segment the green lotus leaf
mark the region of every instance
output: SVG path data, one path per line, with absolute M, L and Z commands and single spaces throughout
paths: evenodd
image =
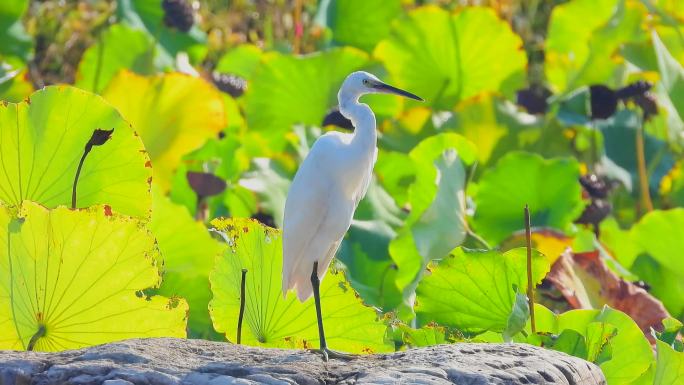
M 657 340 L 656 343 L 657 358 L 655 376 L 653 383 L 653 385 L 675 385 L 680 383 L 684 377 L 684 352 L 679 352 L 675 350 L 669 345 L 663 341 Z
M 656 90 L 659 105 L 667 112 L 666 118 L 669 137 L 676 142 L 681 143 L 681 135 L 684 130 L 684 66 L 674 58 L 668 49 L 663 43 L 658 34 L 654 32 L 651 37 L 660 75 L 660 80 L 657 85 Z
M 640 247 L 657 261 L 665 267 L 671 270 L 684 279 L 684 266 L 681 262 L 682 256 L 684 256 L 684 244 L 681 243 L 684 238 L 684 208 L 677 208 L 670 210 L 654 210 L 645 215 L 631 230 L 631 235 Z
M 494 167 L 486 170 L 479 181 L 476 199 L 476 210 L 473 222 L 475 230 L 489 242 L 494 245 L 499 243 L 515 232 L 524 228 L 523 209 L 527 203 L 530 209 L 532 227 L 550 227 L 563 230 L 580 214 L 584 206 L 581 197 L 581 187 L 578 182 L 579 174 L 579 166 L 576 160 L 569 158 L 559 158 L 547 160 L 536 154 L 516 152 L 502 157 Z
M 318 347 L 318 332 L 313 298 L 301 304 L 294 294 L 289 292 L 285 299 L 281 291 L 282 281 L 282 242 L 280 232 L 248 219 L 218 219 L 211 222 L 231 247 L 217 262 L 210 276 L 213 297 L 209 309 L 216 330 L 225 333 L 228 340 L 235 341 L 240 302 L 241 270 L 247 268 L 246 281 L 245 308 L 242 342 L 251 345 L 283 347 Z M 349 352 L 376 352 L 391 349 L 384 343 L 385 325 L 377 319 L 376 311 L 364 305 L 346 281 L 343 274 L 330 271 L 321 282 L 321 305 L 327 340 L 331 348 Z
M 156 57 L 157 65 L 161 67 L 174 67 L 176 55 L 180 52 L 187 52 L 192 62 L 200 62 L 207 53 L 206 35 L 196 24 L 186 33 L 166 26 L 164 22 L 164 12 L 161 1 L 153 0 L 117 0 L 117 18 L 134 29 L 144 31 L 158 42 L 157 46 L 158 56 Z
M 181 299 L 156 296 L 145 298 L 141 290 L 156 286 L 161 282 L 157 267 L 158 253 L 154 239 L 139 220 L 114 213 L 106 206 L 94 206 L 88 209 L 73 210 L 62 207 L 50 210 L 26 200 L 20 207 L 11 208 L 0 206 L 0 284 L 0 349 L 30 349 L 41 351 L 53 351 L 78 348 L 130 338 L 155 337 L 185 337 L 187 303 Z
M 401 0 L 331 0 L 325 3 L 327 7 L 320 6 L 319 12 L 325 12 L 326 25 L 332 30 L 333 42 L 340 45 L 347 45 L 371 52 L 378 42 L 389 35 L 392 20 L 402 13 Z
M 408 195 L 411 211 L 397 237 L 391 241 L 389 248 L 391 256 L 398 268 L 396 283 L 404 292 L 404 298 L 410 297 L 427 264 L 432 260 L 446 256 L 449 252 L 462 243 L 465 238 L 467 227 L 465 216 L 465 186 L 466 176 L 464 163 L 468 165 L 473 163 L 477 157 L 475 147 L 462 136 L 449 133 L 434 136 L 426 139 L 413 149 L 409 155 L 415 166 L 415 182 L 410 186 Z
M 457 13 L 451 13 L 436 6 L 426 6 L 415 9 L 394 22 L 390 36 L 378 44 L 374 53 L 385 65 L 397 85 L 421 96 L 436 108 L 450 109 L 459 101 L 486 91 L 499 91 L 511 96 L 513 91 L 523 85 L 525 77 L 526 57 L 522 48 L 522 41 L 510 28 L 507 23 L 499 19 L 491 9 L 480 7 L 467 8 Z
M 395 308 L 402 302 L 402 294 L 396 284 L 397 266 L 392 259 L 388 251 L 389 243 L 396 235 L 395 231 L 385 222 L 380 220 L 354 220 L 336 256 L 344 266 L 352 286 L 368 304 L 372 305 L 384 310 L 390 310 Z
M 208 278 L 215 259 L 223 249 L 222 245 L 211 237 L 207 228 L 201 223 L 195 221 L 184 207 L 173 203 L 159 192 L 153 188 L 152 216 L 150 228 L 155 238 L 164 261 L 163 279 L 160 287 L 154 293 L 170 297 L 181 297 L 186 299 L 189 305 L 188 329 L 191 337 L 207 338 L 212 337 L 213 328 L 208 311 L 208 305 L 211 295 Z
M 609 385 L 631 384 L 647 372 L 653 361 L 653 354 L 649 343 L 635 322 L 626 314 L 606 306 L 601 310 L 573 310 L 551 317 L 543 317 L 536 320 L 537 331 L 558 334 L 566 330 L 574 330 L 584 337 L 586 342 L 588 359 L 593 361 L 600 366 Z M 609 351 L 608 357 L 604 354 L 600 351 Z M 606 337 L 609 331 L 610 338 Z M 607 343 L 609 347 L 603 346 Z
M 283 148 L 286 144 L 284 135 L 291 130 L 293 125 L 297 123 L 320 126 L 325 115 L 331 107 L 337 105 L 337 93 L 340 85 L 348 74 L 363 67 L 368 61 L 367 54 L 353 48 L 347 47 L 334 49 L 305 56 L 293 56 L 272 52 L 263 54 L 260 64 L 253 73 L 249 88 L 245 94 L 245 113 L 250 130 L 265 132 L 272 149 L 276 151 Z
M 141 136 L 152 161 L 155 182 L 164 190 L 168 189 L 174 170 L 178 167 L 183 155 L 200 147 L 207 139 L 216 137 L 225 125 L 225 118 L 223 100 L 219 92 L 210 84 L 202 79 L 176 73 L 145 77 L 126 71 L 122 71 L 112 79 L 105 91 L 103 96 L 118 109 L 125 118 L 131 122 Z
M 597 83 L 607 83 L 614 86 L 618 86 L 615 74 L 620 63 L 614 56 L 623 43 L 643 38 L 640 28 L 645 8 L 637 2 L 618 0 L 576 0 L 554 7 L 551 16 L 545 46 L 545 73 L 550 84 L 557 93 L 566 92 L 581 86 Z
M 636 135 L 641 123 L 640 112 L 629 110 L 622 110 L 611 118 L 597 123 L 597 127 L 601 130 L 604 138 L 603 142 L 606 156 L 616 164 L 631 174 L 632 186 L 639 186 L 638 162 L 636 152 Z M 661 181 L 673 167 L 675 162 L 673 154 L 669 150 L 669 144 L 647 132 L 643 132 L 644 154 L 649 178 L 648 183 L 652 195 L 657 194 Z M 633 189 L 633 194 L 638 194 L 638 189 Z
M 3 41 L 0 45 L 0 59 L 6 59 L 16 64 L 29 59 L 33 47 L 33 43 L 31 37 L 26 32 L 21 21 L 21 18 L 29 6 L 29 0 L 13 0 L 0 2 L 0 41 Z
M 216 64 L 215 71 L 223 73 L 231 73 L 242 77 L 246 79 L 250 79 L 255 69 L 258 65 L 263 53 L 257 46 L 249 44 L 243 44 L 232 49 L 222 56 Z
M 468 251 L 457 249 L 430 269 L 431 273 L 425 276 L 416 289 L 416 313 L 419 324 L 423 325 L 433 322 L 471 332 L 493 331 L 500 332 L 507 329 L 509 317 L 514 309 L 516 298 L 515 286 L 522 292 L 527 290 L 527 256 L 525 248 L 516 248 L 502 254 L 496 251 Z M 539 284 L 551 267 L 547 258 L 535 250 L 532 257 L 532 277 L 535 284 Z
M 418 329 L 412 328 L 404 324 L 400 324 L 399 327 L 403 335 L 402 336 L 403 342 L 413 347 L 425 347 L 447 343 L 447 337 L 448 337 L 446 328 L 442 326 L 432 325 L 428 325 Z
M 84 161 L 77 187 L 77 207 L 86 207 L 98 204 L 109 204 L 114 211 L 133 216 L 148 216 L 151 202 L 149 181 L 152 171 L 149 166 L 149 159 L 140 138 L 114 108 L 98 96 L 72 87 L 52 86 L 35 92 L 27 101 L 16 104 L 0 104 L 0 161 L 4 168 L 0 175 L 0 202 L 17 206 L 24 200 L 32 200 L 50 208 L 62 205 L 71 205 L 73 183 L 84 148 L 96 129 L 113 130 L 111 138 L 100 146 L 94 146 Z
M 84 53 L 79 65 L 75 85 L 81 88 L 88 89 L 100 94 L 114 76 L 120 71 L 124 69 L 130 70 L 136 73 L 145 75 L 154 73 L 154 48 L 152 40 L 148 35 L 139 30 L 135 30 L 123 24 L 114 24 L 101 34 L 97 43 L 89 47 Z
M 478 150 L 478 170 L 485 170 L 486 166 L 494 164 L 503 156 L 512 151 L 518 150 L 534 152 L 545 157 L 564 156 L 576 155 L 572 141 L 555 120 L 538 118 L 523 112 L 511 102 L 499 96 L 491 94 L 486 94 L 463 101 L 457 105 L 452 119 L 444 123 L 443 128 L 462 135 L 476 145 Z
M 645 215 L 630 231 L 630 236 L 636 244 L 646 255 L 638 256 L 631 269 L 642 279 L 652 285 L 653 294 L 658 296 L 663 302 L 671 313 L 676 316 L 684 315 L 684 268 L 680 260 L 684 254 L 684 247 L 681 240 L 684 235 L 684 208 L 678 208 L 670 210 L 655 210 Z

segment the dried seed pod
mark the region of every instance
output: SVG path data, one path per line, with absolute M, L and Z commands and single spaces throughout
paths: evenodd
M 186 177 L 191 187 L 199 197 L 207 197 L 219 194 L 225 190 L 226 186 L 226 182 L 222 179 L 210 173 L 196 172 L 189 171 L 191 172 L 187 172 Z
M 591 107 L 590 114 L 591 119 L 606 119 L 612 116 L 616 112 L 618 98 L 615 91 L 603 85 L 592 85 L 589 87 L 590 91 L 590 103 Z
M 610 190 L 610 186 L 605 179 L 599 177 L 595 174 L 588 174 L 580 177 L 579 181 L 582 186 L 591 198 L 606 198 Z
M 166 26 L 174 28 L 187 33 L 192 27 L 194 23 L 194 14 L 191 5 L 185 0 L 162 0 L 162 7 L 164 11 L 164 22 Z
M 247 83 L 245 79 L 237 75 L 232 74 L 222 73 L 214 71 L 212 74 L 212 80 L 215 86 L 220 90 L 230 95 L 235 98 L 240 97 L 245 91 L 247 87 Z
M 529 114 L 543 114 L 547 112 L 548 108 L 548 103 L 547 99 L 552 95 L 551 91 L 544 87 L 529 87 L 529 88 L 518 90 L 516 94 L 516 104 L 523 107 Z
M 636 96 L 632 100 L 640 107 L 644 113 L 644 119 L 647 120 L 652 116 L 658 114 L 658 108 L 656 99 L 655 95 L 650 92 L 646 92 L 645 94 Z
M 608 216 L 612 211 L 612 204 L 608 200 L 602 199 L 593 199 L 590 204 L 586 206 L 580 217 L 574 222 L 580 224 L 591 224 L 596 226 Z
M 653 84 L 649 82 L 645 81 L 637 81 L 626 86 L 616 91 L 616 97 L 621 100 L 632 98 L 645 95 L 653 86 Z

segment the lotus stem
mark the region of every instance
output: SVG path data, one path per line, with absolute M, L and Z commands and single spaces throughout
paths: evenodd
M 87 146 L 84 150 L 83 154 L 79 162 L 72 188 L 72 195 L 71 208 L 76 210 L 77 194 L 77 185 L 81 171 L 83 165 L 86 157 L 92 148 L 92 146 Z
M 38 340 L 46 334 L 46 329 L 44 325 L 43 324 L 39 324 L 38 330 L 31 338 L 27 347 L 27 351 L 33 351 L 34 347 Z
M 650 195 L 645 156 L 643 132 L 643 120 L 641 124 L 638 125 L 636 135 L 636 154 L 637 158 L 640 194 L 642 209 L 648 212 L 653 211 L 654 207 Z
M 531 224 L 529 207 L 526 203 L 524 210 L 525 232 L 527 255 L 527 272 L 528 288 L 527 292 L 530 314 L 531 330 L 533 334 L 536 333 L 535 317 L 534 312 L 534 283 L 532 277 L 532 259 L 531 236 Z
M 242 269 L 241 282 L 240 308 L 237 329 L 237 335 L 236 340 L 238 345 L 241 344 L 242 324 L 244 315 L 245 301 L 245 293 L 246 275 L 248 271 L 247 269 Z

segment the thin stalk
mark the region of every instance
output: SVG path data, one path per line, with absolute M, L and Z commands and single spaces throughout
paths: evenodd
M 44 325 L 40 324 L 38 330 L 31 338 L 27 347 L 27 351 L 33 351 L 34 347 L 38 340 L 46 334 L 46 329 Z
M 535 317 L 534 310 L 534 283 L 532 277 L 532 259 L 531 236 L 531 225 L 529 208 L 527 204 L 524 209 L 525 231 L 527 255 L 527 270 L 528 288 L 527 292 L 530 314 L 531 330 L 533 334 L 536 333 Z
M 637 128 L 636 137 L 636 150 L 638 169 L 640 192 L 641 204 L 643 209 L 647 212 L 653 211 L 654 207 L 650 195 L 646 165 L 643 132 L 643 118 Z
M 301 53 L 301 33 L 303 27 L 301 23 L 302 5 L 303 0 L 295 0 L 294 9 L 294 13 L 293 18 L 294 24 L 293 49 L 294 54 L 298 54 Z
M 84 150 L 83 154 L 79 162 L 72 188 L 72 197 L 71 208 L 76 210 L 77 194 L 77 185 L 81 171 L 83 165 L 86 157 L 92 148 L 92 146 L 87 146 Z
M 245 288 L 247 269 L 242 269 L 241 284 L 240 308 L 237 329 L 237 336 L 236 340 L 238 345 L 241 344 L 242 324 L 244 315 L 245 301 Z

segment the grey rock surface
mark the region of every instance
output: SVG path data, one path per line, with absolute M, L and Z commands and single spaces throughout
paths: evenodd
M 160 338 L 156 339 L 135 339 L 77 350 L 51 353 L 0 351 L 0 385 L 41 384 L 94 384 L 117 385 L 141 384 L 150 385 L 182 384 L 195 385 L 250 385 L 259 384 L 280 385 L 423 384 L 427 385 L 448 384 L 472 385 L 497 384 L 536 384 L 601 385 L 606 383 L 602 373 L 597 366 L 577 358 L 524 344 L 487 344 L 463 343 L 408 350 L 394 354 L 361 356 L 350 361 L 334 360 L 324 363 L 319 355 L 305 351 L 255 348 L 200 340 Z

